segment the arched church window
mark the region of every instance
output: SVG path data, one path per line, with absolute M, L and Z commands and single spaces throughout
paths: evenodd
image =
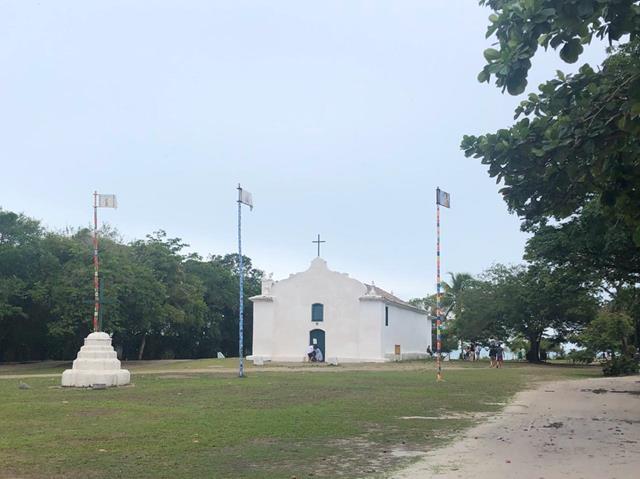
M 315 322 L 319 321 L 323 321 L 323 304 L 318 303 L 314 303 L 312 306 L 312 321 Z

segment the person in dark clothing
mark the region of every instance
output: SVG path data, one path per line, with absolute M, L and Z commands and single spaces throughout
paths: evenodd
M 496 343 L 492 342 L 489 347 L 490 367 L 497 367 L 497 359 L 496 361 L 497 354 L 497 350 Z

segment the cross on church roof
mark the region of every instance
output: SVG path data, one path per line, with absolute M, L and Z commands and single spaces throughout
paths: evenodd
M 323 240 L 321 242 L 320 237 L 320 236 L 318 233 L 317 238 L 317 240 L 311 242 L 313 243 L 317 243 L 318 254 L 317 252 L 318 257 L 320 257 L 320 245 L 321 243 L 325 243 L 327 241 Z

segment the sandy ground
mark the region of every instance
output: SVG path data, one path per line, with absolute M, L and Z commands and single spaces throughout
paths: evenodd
M 546 383 L 538 389 L 518 393 L 502 413 L 468 431 L 463 439 L 447 447 L 430 452 L 416 464 L 389 477 L 393 479 L 441 478 L 542 479 L 565 478 L 588 479 L 623 479 L 640 477 L 640 376 L 619 378 L 604 378 Z

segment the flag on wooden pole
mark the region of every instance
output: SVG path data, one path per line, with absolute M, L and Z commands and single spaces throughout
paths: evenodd
M 104 208 L 117 208 L 117 200 L 115 194 L 99 194 L 96 190 L 93 195 L 94 197 L 94 213 L 93 250 L 94 276 L 94 304 L 93 327 L 94 332 L 98 332 L 101 327 L 99 320 L 100 315 L 101 299 L 100 291 L 99 268 L 98 239 L 98 228 L 97 209 L 101 207 Z

